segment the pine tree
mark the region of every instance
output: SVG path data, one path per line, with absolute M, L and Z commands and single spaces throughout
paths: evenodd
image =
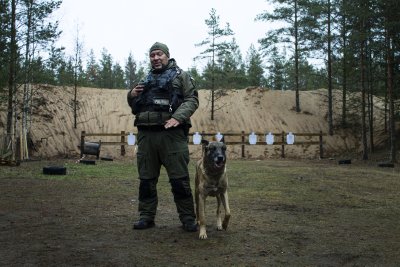
M 48 44 L 52 44 L 58 37 L 61 34 L 57 28 L 58 21 L 53 21 L 50 17 L 54 10 L 60 6 L 61 1 L 45 1 L 23 0 L 18 2 L 18 8 L 19 12 L 17 18 L 20 24 L 17 35 L 20 42 L 19 49 L 22 56 L 19 60 L 23 66 L 22 67 L 18 76 L 21 77 L 23 85 L 22 118 L 22 124 L 23 132 L 29 132 L 30 130 L 31 107 L 32 89 L 31 84 L 33 80 L 33 70 L 31 62 L 38 55 L 40 50 L 45 51 L 47 48 Z
M 200 74 L 196 67 L 197 66 L 192 66 L 188 71 L 188 72 L 191 76 L 194 81 L 196 88 L 201 89 L 205 89 L 203 76 Z
M 82 63 L 83 43 L 82 39 L 80 35 L 80 30 L 79 25 L 76 25 L 76 31 L 74 49 L 74 56 L 73 61 L 74 59 L 73 73 L 74 97 L 72 103 L 73 101 L 73 107 L 74 127 L 76 130 L 77 126 L 77 119 L 78 115 L 77 112 L 79 103 L 78 102 L 78 86 L 80 82 L 80 78 L 82 75 L 82 68 L 83 70 Z
M 400 36 L 400 23 L 398 19 L 398 15 L 400 12 L 400 6 L 397 0 L 387 0 L 380 3 L 383 8 L 385 40 L 385 48 L 387 67 L 387 92 L 389 103 L 389 126 L 390 145 L 389 149 L 390 153 L 390 161 L 393 163 L 397 162 L 397 148 L 395 107 L 394 103 L 396 98 L 400 98 L 399 66 Z M 396 77 L 397 75 L 397 83 L 395 83 Z M 399 108 L 398 109 L 397 113 L 400 113 Z M 395 63 L 396 57 L 397 59 L 397 63 Z M 397 74 L 396 71 L 396 67 L 397 65 Z
M 4 87 L 7 85 L 8 71 L 8 66 L 10 53 L 9 48 L 9 42 L 11 22 L 10 17 L 11 13 L 10 9 L 11 5 L 10 4 L 10 0 L 0 0 L 0 7 L 1 5 L 0 12 L 0 92 L 3 92 Z
M 269 30 L 264 38 L 260 39 L 261 48 L 264 52 L 264 54 L 269 54 L 276 47 L 283 45 L 292 51 L 294 64 L 294 82 L 293 86 L 296 92 L 295 100 L 296 106 L 295 104 L 296 113 L 301 111 L 300 105 L 299 92 L 300 88 L 299 79 L 300 74 L 299 69 L 300 60 L 304 59 L 309 46 L 308 37 L 310 33 L 310 21 L 307 12 L 308 4 L 307 0 L 269 0 L 274 6 L 273 12 L 266 11 L 260 14 L 256 17 L 256 20 L 271 22 L 284 22 L 285 25 L 277 29 Z
M 10 39 L 9 46 L 9 61 L 8 68 L 9 66 L 8 79 L 8 99 L 7 114 L 7 118 L 6 133 L 8 137 L 12 137 L 12 132 L 15 127 L 13 120 L 16 107 L 15 105 L 16 85 L 16 70 L 18 51 L 17 39 L 16 18 L 17 9 L 16 4 L 16 0 L 12 0 L 11 5 L 10 36 L 9 34 Z M 16 137 L 13 138 L 16 140 Z
M 230 50 L 230 44 L 225 38 L 234 34 L 230 27 L 229 23 L 226 24 L 225 28 L 220 28 L 220 21 L 219 17 L 216 13 L 216 9 L 211 9 L 209 19 L 206 19 L 205 22 L 208 28 L 208 37 L 203 41 L 195 45 L 201 47 L 206 45 L 206 49 L 202 52 L 200 54 L 199 58 L 208 59 L 207 67 L 211 67 L 210 73 L 211 79 L 211 120 L 214 120 L 215 99 L 215 84 L 217 72 L 216 66 L 217 60 L 221 63 L 223 58 Z
M 99 66 L 96 61 L 95 53 L 94 52 L 92 48 L 89 53 L 88 58 L 86 65 L 85 76 L 85 82 L 86 86 L 92 87 L 96 87 L 99 83 Z
M 102 88 L 113 88 L 113 74 L 112 70 L 113 64 L 113 60 L 111 54 L 109 54 L 106 48 L 103 48 L 101 54 L 99 73 L 99 87 Z
M 112 88 L 121 89 L 125 88 L 125 85 L 124 72 L 120 64 L 118 62 L 114 64 L 112 68 Z
M 247 85 L 246 76 L 245 63 L 244 63 L 240 49 L 236 42 L 234 37 L 230 43 L 230 49 L 229 53 L 226 53 L 222 60 L 222 75 L 221 79 L 222 83 L 221 87 L 225 89 L 243 88 Z
M 264 86 L 265 84 L 264 78 L 263 76 L 264 72 L 262 60 L 261 55 L 255 48 L 255 47 L 252 43 L 247 53 L 247 81 L 250 86 Z
M 137 63 L 136 63 L 132 54 L 133 53 L 129 53 L 129 55 L 127 61 L 125 65 L 125 70 L 124 74 L 125 76 L 126 86 L 128 89 L 132 89 L 134 86 L 139 80 L 139 79 L 137 76 Z
M 75 69 L 74 62 L 74 58 L 70 57 L 65 61 L 63 60 L 61 61 L 57 70 L 57 77 L 56 77 L 58 85 L 71 86 L 75 85 L 74 84 Z
M 277 90 L 282 90 L 280 91 L 286 90 L 290 87 L 289 83 L 289 79 L 287 77 L 287 67 L 286 69 L 287 64 L 284 57 L 282 56 L 278 53 L 278 49 L 276 47 L 272 49 L 271 53 L 271 57 L 272 61 L 267 68 L 267 69 L 269 73 L 267 80 L 267 86 L 272 89 Z

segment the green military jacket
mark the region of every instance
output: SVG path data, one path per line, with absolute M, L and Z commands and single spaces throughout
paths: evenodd
M 179 90 L 183 96 L 183 103 L 169 116 L 179 121 L 182 125 L 191 126 L 191 122 L 190 118 L 198 108 L 199 102 L 198 97 L 198 93 L 196 89 L 192 79 L 188 73 L 179 69 L 176 62 L 172 57 L 169 61 L 167 66 L 165 70 L 172 68 L 177 67 L 179 70 L 178 74 L 172 81 L 172 87 Z M 138 97 L 131 96 L 131 90 L 129 90 L 127 99 L 129 104 L 132 109 Z M 150 71 L 150 75 L 156 75 L 153 69 Z M 140 112 L 135 114 L 137 120 L 140 115 Z

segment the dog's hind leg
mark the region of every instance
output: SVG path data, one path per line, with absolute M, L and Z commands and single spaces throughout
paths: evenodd
M 230 211 L 228 195 L 227 191 L 222 195 L 221 200 L 222 201 L 225 211 L 225 216 L 222 224 L 222 228 L 225 230 L 227 229 L 231 215 Z

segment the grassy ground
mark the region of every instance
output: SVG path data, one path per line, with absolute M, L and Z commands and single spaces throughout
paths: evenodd
M 208 240 L 198 240 L 197 233 L 186 233 L 181 229 L 167 179 L 163 171 L 158 187 L 160 199 L 155 228 L 143 231 L 133 231 L 130 226 L 137 217 L 137 191 L 136 166 L 134 161 L 97 161 L 95 165 L 78 164 L 71 160 L 27 162 L 18 167 L 0 167 L 0 256 L 3 266 L 69 266 L 73 265 L 90 266 L 326 266 L 397 266 L 400 262 L 400 194 L 400 166 L 393 168 L 381 168 L 374 164 L 358 162 L 348 165 L 339 165 L 334 161 L 324 160 L 316 161 L 274 160 L 262 161 L 234 160 L 228 161 L 229 192 L 232 217 L 228 230 L 219 232 L 214 229 L 215 199 L 207 198 Z M 67 167 L 67 176 L 42 175 L 42 168 L 48 165 L 63 165 Z M 190 164 L 192 179 L 194 175 L 194 161 Z

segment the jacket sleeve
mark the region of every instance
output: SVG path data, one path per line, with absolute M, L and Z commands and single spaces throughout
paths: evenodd
M 183 70 L 176 78 L 173 82 L 173 86 L 178 86 L 182 88 L 183 96 L 183 101 L 181 105 L 177 109 L 172 116 L 181 123 L 185 122 L 190 123 L 190 118 L 194 113 L 197 109 L 199 105 L 198 92 L 190 75 Z
M 134 105 L 137 97 L 133 97 L 131 94 L 132 89 L 131 88 L 128 92 L 127 96 L 127 100 L 128 104 L 131 108 L 132 113 L 135 115 L 137 115 L 134 112 Z

